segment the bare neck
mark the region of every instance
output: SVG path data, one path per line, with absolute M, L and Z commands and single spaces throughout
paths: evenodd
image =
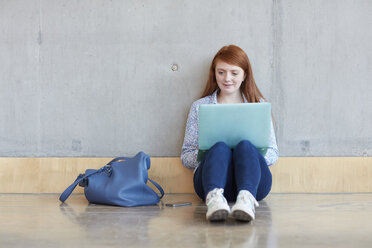
M 220 104 L 227 104 L 240 103 L 244 103 L 244 100 L 240 91 L 235 94 L 233 94 L 225 95 L 221 93 L 223 92 L 219 92 L 219 94 L 217 96 L 217 102 Z

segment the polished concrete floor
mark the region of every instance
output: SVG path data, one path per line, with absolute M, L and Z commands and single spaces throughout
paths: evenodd
M 372 247 L 372 194 L 271 194 L 265 200 L 261 201 L 256 213 L 256 220 L 250 223 L 243 223 L 230 219 L 221 223 L 210 223 L 205 220 L 206 207 L 198 198 L 190 194 L 182 194 L 166 195 L 158 206 L 127 208 L 88 204 L 83 195 L 73 195 L 67 200 L 67 204 L 59 204 L 58 195 L 19 194 L 0 194 L 0 247 Z M 165 202 L 188 201 L 192 202 L 191 206 L 175 208 L 165 207 Z

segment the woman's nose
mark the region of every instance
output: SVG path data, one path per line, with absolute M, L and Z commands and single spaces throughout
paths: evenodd
M 230 81 L 231 77 L 232 76 L 228 73 L 226 73 L 225 76 L 225 81 Z

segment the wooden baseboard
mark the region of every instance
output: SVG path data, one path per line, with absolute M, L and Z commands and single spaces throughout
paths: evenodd
M 330 193 L 353 192 L 372 192 L 372 157 L 280 157 L 279 162 L 270 168 L 273 175 L 273 183 L 272 192 L 279 193 Z M 0 159 L 0 193 L 60 193 L 69 185 L 74 181 L 79 173 L 83 173 L 88 168 L 99 168 L 107 163 L 111 158 L 13 158 L 5 157 Z M 162 158 L 151 158 L 151 168 L 149 171 L 149 177 L 161 184 L 166 193 L 194 193 L 192 182 L 193 171 L 182 167 L 179 157 L 164 157 Z M 78 186 L 74 193 L 82 193 L 83 189 Z

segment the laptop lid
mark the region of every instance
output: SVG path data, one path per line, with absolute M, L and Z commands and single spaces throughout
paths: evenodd
M 242 140 L 248 140 L 256 146 L 263 154 L 266 153 L 266 149 L 269 145 L 270 139 L 271 117 L 271 104 L 266 102 L 261 103 L 224 104 L 203 104 L 199 105 L 199 112 L 198 135 L 199 151 L 208 151 L 216 142 L 223 141 L 232 149 Z

